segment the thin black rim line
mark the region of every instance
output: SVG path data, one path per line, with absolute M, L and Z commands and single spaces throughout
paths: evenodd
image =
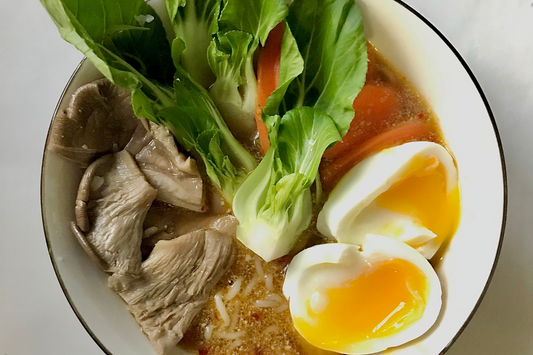
M 45 142 L 43 150 L 43 156 L 41 164 L 41 178 L 40 191 L 41 215 L 45 237 L 46 244 L 50 259 L 61 289 L 66 298 L 69 305 L 87 333 L 106 355 L 113 355 L 101 342 L 98 338 L 92 331 L 80 313 L 72 300 L 65 284 L 62 278 L 55 260 L 51 246 L 44 210 L 44 183 L 45 179 L 44 172 L 44 167 L 47 154 L 47 148 L 52 126 L 66 93 L 69 89 L 76 74 L 87 58 L 84 57 L 78 65 L 68 81 L 62 93 L 54 111 Z
M 429 28 L 433 30 L 448 47 L 459 61 L 467 73 L 474 84 L 483 102 L 492 124 L 494 133 L 496 138 L 499 150 L 502 171 L 503 187 L 503 200 L 502 223 L 499 241 L 493 264 L 485 285 L 474 307 L 462 326 L 458 331 L 454 337 L 444 348 L 438 355 L 441 355 L 447 352 L 460 336 L 474 316 L 487 292 L 494 275 L 501 251 L 504 237 L 507 218 L 508 196 L 508 185 L 506 167 L 502 142 L 494 116 L 487 99 L 479 83 L 466 62 L 454 46 L 433 24 L 422 15 L 402 0 L 393 0 L 397 3 L 402 6 L 413 14 L 426 24 Z

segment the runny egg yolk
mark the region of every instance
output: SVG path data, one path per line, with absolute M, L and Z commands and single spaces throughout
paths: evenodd
M 326 290 L 324 294 L 327 303 L 325 307 L 319 311 L 313 310 L 310 301 L 307 302 L 307 312 L 313 324 L 310 324 L 302 318 L 295 319 L 295 326 L 303 337 L 311 344 L 328 350 L 341 351 L 348 345 L 369 339 L 378 338 L 396 333 L 406 326 L 421 318 L 425 310 L 428 288 L 426 279 L 422 272 L 410 262 L 400 259 L 390 259 L 366 267 L 363 273 L 355 279 L 342 283 L 339 287 Z
M 446 172 L 444 166 L 436 158 L 420 159 L 414 161 L 402 179 L 381 195 L 375 200 L 378 206 L 409 216 L 437 235 L 438 240 L 442 242 L 453 236 L 458 225 L 460 212 L 460 198 L 457 184 L 449 191 L 446 181 Z M 410 245 L 416 248 L 417 245 Z

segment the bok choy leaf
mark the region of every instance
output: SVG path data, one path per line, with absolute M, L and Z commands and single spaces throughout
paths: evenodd
M 322 155 L 327 147 L 341 138 L 332 118 L 320 110 L 308 107 L 303 107 L 289 111 L 281 118 L 277 116 L 263 116 L 269 129 L 270 147 L 262 161 L 238 189 L 233 202 L 233 211 L 240 223 L 237 230 L 237 238 L 265 260 L 269 261 L 287 254 L 294 245 L 300 233 L 308 227 L 312 214 L 312 205 L 310 187 L 315 179 Z
M 84 0 L 40 0 L 57 26 L 62 37 L 83 53 L 96 67 L 99 71 L 115 84 L 133 91 L 141 90 L 157 104 L 169 101 L 168 93 L 160 86 L 167 86 L 172 84 L 175 69 L 171 60 L 170 49 L 165 33 L 160 21 L 154 11 L 143 1 L 130 1 L 126 4 L 114 1 Z M 141 24 L 138 19 L 151 15 L 152 21 Z
M 193 80 L 183 67 L 177 64 L 176 78 L 174 82 L 174 90 L 176 99 L 175 104 L 167 107 L 160 111 L 160 115 L 163 119 L 163 123 L 170 129 L 181 144 L 188 150 L 194 152 L 201 157 L 205 165 L 208 175 L 227 201 L 231 202 L 234 194 L 238 187 L 244 179 L 257 165 L 256 161 L 244 147 L 234 138 L 216 107 L 212 99 L 204 88 Z M 180 52 L 185 47 L 179 38 L 173 41 L 172 53 L 175 58 L 179 58 Z
M 256 128 L 254 116 L 255 106 L 256 79 L 253 64 L 254 54 L 257 48 L 254 37 L 248 33 L 240 31 L 230 31 L 225 33 L 219 33 L 209 47 L 208 61 L 217 78 L 210 90 L 210 94 L 215 101 L 216 105 L 225 119 L 232 132 L 241 140 L 245 140 L 249 132 L 254 132 Z
M 263 119 L 269 131 L 270 148 L 256 170 L 246 179 L 237 192 L 234 201 L 234 213 L 240 223 L 236 234 L 243 243 L 268 261 L 287 254 L 295 244 L 301 232 L 309 226 L 312 214 L 311 206 L 310 187 L 317 176 L 320 160 L 326 148 L 339 140 L 347 131 L 354 116 L 352 105 L 354 99 L 364 85 L 367 67 L 367 53 L 360 12 L 353 0 L 294 0 L 290 5 L 284 35 L 291 32 L 294 36 L 283 37 L 280 61 L 280 74 L 278 88 L 271 94 L 263 111 Z M 295 44 L 302 56 L 296 55 Z M 279 119 L 278 112 L 284 115 Z
M 214 83 L 215 77 L 207 61 L 207 49 L 211 43 L 212 37 L 218 30 L 218 19 L 221 7 L 220 0 L 165 0 L 165 4 L 171 21 L 175 36 L 184 42 L 185 47 L 179 58 L 180 63 L 186 71 L 190 74 L 191 78 L 207 89 L 212 84 Z
M 256 82 L 254 67 L 254 56 L 260 44 L 264 44 L 269 33 L 275 26 L 285 18 L 288 12 L 288 8 L 284 0 L 225 0 L 218 23 L 219 29 L 209 47 L 208 54 L 208 62 L 216 77 L 215 81 L 210 90 L 210 94 L 233 133 L 243 141 L 248 133 L 256 130 L 255 118 Z
M 279 71 L 278 83 L 278 87 L 275 89 L 267 100 L 266 105 L 263 109 L 267 115 L 274 115 L 279 113 L 279 107 L 283 100 L 286 92 L 291 82 L 303 72 L 304 68 L 304 61 L 299 51 L 297 43 L 288 24 L 285 21 L 283 29 L 283 33 L 281 47 Z M 282 112 L 288 111 L 287 110 L 286 106 L 284 106 Z
M 341 136 L 345 135 L 354 116 L 352 105 L 353 101 L 364 85 L 367 68 L 367 54 L 361 13 L 353 0 L 294 0 L 291 4 L 287 21 L 293 33 L 305 63 L 304 72 L 292 82 L 284 98 L 284 106 L 288 109 L 295 107 L 308 106 L 318 108 L 330 115 L 337 125 Z
M 288 8 L 284 0 L 224 0 L 224 6 L 220 16 L 219 23 L 220 31 L 225 32 L 233 30 L 237 30 L 249 33 L 255 37 L 263 46 L 270 31 L 280 22 L 284 20 L 288 13 Z
M 181 65 L 184 44 L 181 39 L 175 39 L 171 49 L 161 22 L 151 7 L 142 0 L 117 1 L 113 0 L 41 0 L 59 29 L 62 37 L 84 53 L 89 60 L 114 84 L 131 90 L 131 99 L 135 114 L 139 117 L 145 117 L 159 124 L 165 124 L 182 145 L 205 164 L 208 175 L 227 200 L 231 201 L 237 187 L 244 178 L 256 165 L 256 161 L 248 152 L 232 135 L 205 89 L 193 80 Z

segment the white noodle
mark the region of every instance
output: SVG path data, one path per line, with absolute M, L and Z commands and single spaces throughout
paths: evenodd
M 273 275 L 271 274 L 267 274 L 265 277 L 265 285 L 268 290 L 271 291 L 273 290 Z
M 280 332 L 280 328 L 279 327 L 275 325 L 273 325 L 269 326 L 269 327 L 265 329 L 264 333 Z
M 230 318 L 228 314 L 225 306 L 222 299 L 220 292 L 218 292 L 215 296 L 215 301 L 216 307 L 224 323 L 225 327 L 229 326 L 230 322 Z
M 276 313 L 279 313 L 284 311 L 288 308 L 288 304 L 286 303 L 281 304 L 279 307 L 278 306 L 275 310 Z
M 229 351 L 231 351 L 238 347 L 238 346 L 242 345 L 243 342 L 242 339 L 238 339 L 234 340 L 228 348 Z
M 236 332 L 232 333 L 219 331 L 213 331 L 213 336 L 225 339 L 237 339 L 244 335 L 245 335 L 246 332 L 244 331 Z
M 285 299 L 279 295 L 274 293 L 270 294 L 266 297 L 266 300 L 269 300 L 274 301 L 280 303 L 280 304 L 285 303 Z
M 257 273 L 261 279 L 262 278 L 265 276 L 264 271 L 262 267 L 261 261 L 259 257 L 257 256 L 255 256 L 255 266 Z
M 243 296 L 247 296 L 251 292 L 258 282 L 259 281 L 259 277 L 256 275 L 255 274 L 246 287 L 243 292 Z
M 205 340 L 209 341 L 211 339 L 214 327 L 214 325 L 212 324 L 210 324 L 205 327 L 205 331 L 204 334 Z
M 236 302 L 235 300 L 235 305 L 233 313 L 232 313 L 230 326 L 228 330 L 230 332 L 232 332 L 235 328 L 237 324 L 239 318 L 240 308 L 240 302 L 238 299 Z
M 224 298 L 229 301 L 230 300 L 232 300 L 240 291 L 242 283 L 242 277 L 239 277 L 233 284 L 228 292 L 225 296 Z
M 274 301 L 268 300 L 257 300 L 254 305 L 255 307 L 260 308 L 272 308 L 278 306 L 278 303 Z

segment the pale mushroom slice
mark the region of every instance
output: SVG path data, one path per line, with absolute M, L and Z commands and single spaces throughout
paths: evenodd
M 113 155 L 107 155 L 95 161 L 86 171 L 80 183 L 76 204 L 76 223 L 72 225 L 74 232 L 80 243 L 94 261 L 107 272 L 126 274 L 138 274 L 140 270 L 141 258 L 141 244 L 143 233 L 143 223 L 147 213 L 157 193 L 148 183 L 132 157 L 127 151 L 121 151 Z
M 153 345 L 159 355 L 166 355 L 171 354 L 176 350 L 176 346 L 196 316 L 205 305 L 215 285 L 230 267 L 234 259 L 233 242 L 231 237 L 215 231 L 203 230 L 190 233 L 168 241 L 159 241 L 148 258 L 142 263 L 140 276 L 136 277 L 115 274 L 109 277 L 108 282 L 109 286 L 123 298 L 131 312 Z
M 179 152 L 173 137 L 166 127 L 150 122 L 149 124 L 151 136 L 150 140 L 139 152 L 135 154 L 135 158 L 147 180 L 153 187 L 157 189 L 157 199 L 168 203 L 178 207 L 182 207 L 197 212 L 204 212 L 206 209 L 203 181 L 197 166 L 195 160 Z
M 144 231 L 143 240 L 141 246 L 143 257 L 147 257 L 159 240 L 170 240 L 189 233 L 200 230 L 213 230 L 231 236 L 235 236 L 238 223 L 235 217 L 227 212 L 223 213 L 218 213 L 209 203 L 209 210 L 205 213 L 198 213 L 183 208 L 179 208 L 156 200 L 150 208 L 146 216 L 143 227 Z
M 92 161 L 103 155 L 120 151 L 124 148 L 131 138 L 133 133 L 140 124 L 139 120 L 135 116 L 132 109 L 129 91 L 116 86 L 106 79 L 100 79 L 82 86 L 75 91 L 66 110 L 58 112 L 51 127 L 48 149 L 59 154 L 83 167 L 87 167 Z

